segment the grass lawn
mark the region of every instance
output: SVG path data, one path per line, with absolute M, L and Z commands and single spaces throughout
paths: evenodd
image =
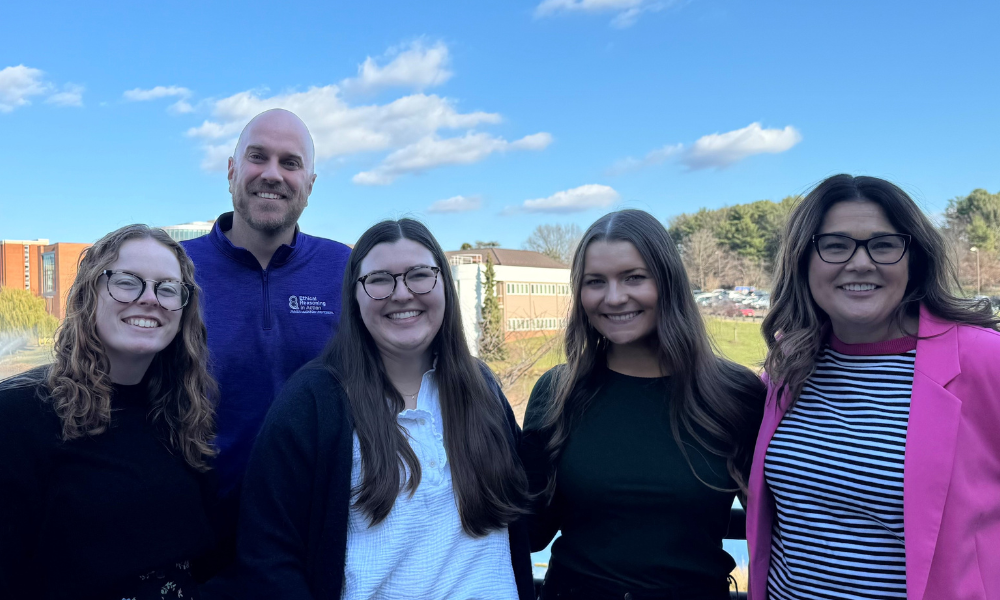
M 705 321 L 708 332 L 721 354 L 739 364 L 746 366 L 754 371 L 759 372 L 766 353 L 766 345 L 761 335 L 759 321 L 733 321 L 707 317 Z
M 44 345 L 40 346 L 31 344 L 24 349 L 13 354 L 0 358 L 0 379 L 4 379 L 28 370 L 37 366 L 47 364 L 53 361 L 52 349 L 51 345 Z

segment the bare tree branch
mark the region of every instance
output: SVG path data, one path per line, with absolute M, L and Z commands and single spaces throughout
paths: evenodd
M 582 230 L 575 224 L 564 225 L 560 224 L 544 224 L 536 227 L 522 247 L 541 253 L 565 264 L 570 264 L 577 245 L 582 237 Z

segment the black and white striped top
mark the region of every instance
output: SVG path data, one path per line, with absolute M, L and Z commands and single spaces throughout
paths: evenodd
M 815 373 L 807 381 L 797 402 L 785 415 L 770 442 L 765 457 L 765 478 L 775 500 L 776 517 L 773 523 L 768 593 L 772 600 L 827 598 L 873 599 L 906 598 L 906 582 L 903 519 L 903 478 L 905 449 L 917 339 L 906 338 L 873 344 L 848 345 L 834 338 L 820 356 Z

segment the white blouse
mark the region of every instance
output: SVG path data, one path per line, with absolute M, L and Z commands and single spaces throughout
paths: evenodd
M 386 519 L 371 528 L 364 513 L 352 504 L 349 514 L 343 600 L 375 599 L 384 600 L 427 598 L 432 599 L 517 599 L 517 591 L 512 567 L 507 529 L 494 531 L 482 538 L 472 538 L 462 528 L 452 484 L 452 477 L 444 443 L 443 422 L 434 372 L 432 368 L 424 374 L 415 409 L 399 412 L 398 421 L 408 432 L 409 442 L 421 465 L 422 480 L 412 497 L 405 491 L 401 492 Z M 359 488 L 362 479 L 360 443 L 355 434 L 353 444 L 352 490 Z

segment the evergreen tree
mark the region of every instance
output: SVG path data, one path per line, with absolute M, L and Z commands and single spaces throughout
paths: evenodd
M 767 241 L 764 234 L 753 218 L 753 210 L 750 205 L 737 205 L 728 209 L 727 217 L 716 234 L 719 241 L 731 251 L 740 256 L 755 260 L 763 258 Z
M 486 361 L 499 361 L 507 358 L 507 349 L 505 345 L 502 317 L 502 312 L 495 291 L 496 286 L 494 265 L 491 257 L 488 253 L 484 276 L 482 305 L 480 327 L 479 352 L 480 358 Z
M 952 199 L 949 203 L 945 215 L 946 221 L 948 226 L 964 233 L 967 243 L 989 253 L 995 254 L 1000 248 L 1000 193 L 992 194 L 983 189 L 975 189 L 968 196 Z

